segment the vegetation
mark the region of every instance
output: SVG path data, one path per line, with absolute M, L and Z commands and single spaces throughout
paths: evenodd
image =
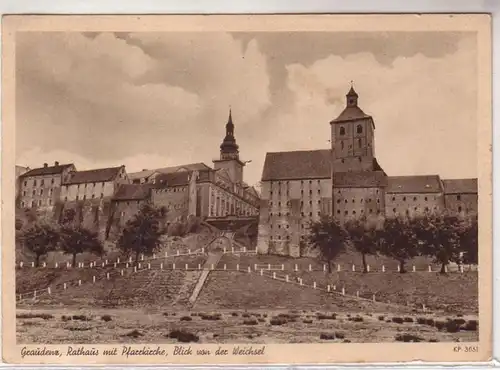
M 160 239 L 163 234 L 162 225 L 164 219 L 166 215 L 166 209 L 162 207 L 160 208 L 145 204 L 134 217 L 127 222 L 123 231 L 117 243 L 118 248 L 126 255 L 135 254 L 135 263 L 138 263 L 140 254 L 151 255 L 162 246 Z
M 66 254 L 72 255 L 72 265 L 76 266 L 76 258 L 79 253 L 89 252 L 101 256 L 105 252 L 102 244 L 98 237 L 98 233 L 90 230 L 80 225 L 72 225 L 68 224 L 60 228 L 60 249 Z
M 56 227 L 50 223 L 40 221 L 42 222 L 35 222 L 20 234 L 20 240 L 28 251 L 35 255 L 35 266 L 38 268 L 41 257 L 51 251 L 56 250 L 60 237 L 60 236 Z
M 377 254 L 377 250 L 381 227 L 382 226 L 380 218 L 368 218 L 364 217 L 351 219 L 346 223 L 345 228 L 354 247 L 362 256 L 363 272 L 367 274 L 368 270 L 366 259 L 366 255 L 371 254 Z

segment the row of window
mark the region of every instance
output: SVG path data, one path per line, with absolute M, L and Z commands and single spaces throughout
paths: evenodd
M 86 195 L 82 195 L 84 196 L 81 198 L 81 200 L 86 200 L 88 199 Z M 96 195 L 94 194 L 92 194 L 90 199 L 95 199 L 96 197 Z M 77 195 L 75 198 L 76 201 L 79 201 L 80 199 L 80 196 Z M 100 199 L 103 199 L 104 195 L 102 192 L 100 195 Z M 64 199 L 66 201 L 68 201 L 68 197 L 66 195 Z
M 42 196 L 44 195 L 44 189 L 42 188 L 43 189 L 39 189 L 39 195 Z M 51 187 L 48 192 L 48 195 L 51 196 L 53 195 L 53 190 Z M 35 190 L 32 191 L 32 196 L 36 196 L 37 195 L 37 191 Z M 27 195 L 27 191 L 23 191 L 22 195 L 25 196 Z
M 428 201 L 430 197 L 426 196 L 424 197 L 424 201 Z M 413 201 L 418 201 L 418 197 L 416 196 L 414 196 L 413 199 Z M 402 198 L 403 201 L 406 201 L 408 197 L 404 196 Z M 392 201 L 396 201 L 396 197 L 394 196 L 390 199 L 392 199 Z M 435 200 L 438 198 L 435 196 L 434 195 L 433 200 Z
M 40 182 L 40 186 L 44 186 L 45 184 L 45 179 L 41 179 Z M 33 181 L 33 186 L 35 186 L 36 187 L 38 183 L 36 179 L 34 180 Z M 55 180 L 53 177 L 51 180 L 51 184 L 52 186 L 55 182 Z M 24 182 L 24 186 L 27 186 L 27 182 L 29 181 L 25 180 Z
M 30 202 L 26 202 L 22 201 L 21 203 L 21 207 L 24 208 L 29 205 L 31 208 L 38 206 L 38 207 L 42 206 L 42 200 L 34 201 L 34 200 Z M 48 199 L 45 204 L 49 206 L 53 205 L 52 204 L 52 199 Z
M 283 184 L 287 186 L 289 185 L 290 181 L 277 181 L 278 186 L 281 186 Z M 308 182 L 311 186 L 313 182 L 313 180 L 302 180 L 301 179 L 300 184 L 303 185 Z M 319 186 L 320 183 L 320 180 L 315 180 Z M 273 182 L 274 181 L 270 181 L 270 184 L 272 188 Z
M 357 125 L 356 129 L 356 133 L 358 134 L 362 134 L 363 133 L 363 129 L 362 125 Z M 340 135 L 343 136 L 346 134 L 345 127 L 341 126 L 339 132 L 340 130 Z
M 350 211 L 346 210 L 344 211 L 344 215 L 348 215 Z M 373 214 L 373 209 L 369 209 L 368 212 L 368 213 Z M 356 210 L 353 210 L 352 213 L 354 215 L 358 214 L 357 213 Z M 341 214 L 341 210 L 337 210 L 337 214 Z M 364 214 L 364 210 L 360 210 L 361 215 L 362 214 Z M 377 210 L 377 214 L 379 214 L 382 212 L 379 210 Z
M 369 197 L 366 201 L 366 203 L 371 203 L 372 201 L 371 197 L 370 199 Z M 341 203 L 341 199 L 337 199 L 337 204 Z M 362 197 L 360 200 L 360 203 L 363 203 L 364 201 L 364 200 Z M 352 201 L 352 203 L 355 203 L 355 198 L 353 198 Z M 377 203 L 380 203 L 380 199 L 377 198 Z M 348 202 L 348 201 L 346 198 L 345 201 L 346 205 Z
M 94 189 L 96 187 L 97 183 L 93 182 L 95 183 L 89 183 L 77 184 L 77 189 L 79 190 L 81 185 L 82 186 L 86 189 L 87 187 L 91 185 Z M 63 188 L 64 189 L 67 191 L 68 191 L 69 187 L 75 185 L 64 185 Z M 104 189 L 105 183 L 105 182 L 102 182 L 101 185 Z
M 317 189 L 317 194 L 320 195 L 321 195 L 321 189 Z M 308 194 L 311 195 L 313 194 L 313 190 L 309 190 Z M 286 196 L 289 196 L 289 191 L 287 188 L 286 192 Z M 302 197 L 304 195 L 304 191 L 302 188 L 301 193 Z M 281 195 L 281 191 L 279 189 L 277 193 L 279 195 Z M 270 191 L 270 195 L 272 198 L 273 194 L 273 191 Z
M 362 148 L 362 141 L 361 139 L 357 139 L 358 148 Z M 344 141 L 339 142 L 341 143 L 341 150 L 344 150 L 345 146 Z M 351 149 L 352 147 L 352 145 L 348 145 L 350 146 L 347 148 Z M 358 159 L 361 161 L 361 158 Z

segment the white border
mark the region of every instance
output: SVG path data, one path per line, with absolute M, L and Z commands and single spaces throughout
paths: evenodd
M 326 0 L 242 0 L 238 1 L 234 0 L 178 0 L 50 0 L 1 0 L 0 5 L 0 14 L 162 14 L 166 13 L 187 14 L 286 13 L 465 13 L 491 13 L 493 28 L 493 102 L 500 102 L 500 0 Z M 500 175 L 496 169 L 496 164 L 500 159 L 500 151 L 496 147 L 500 132 L 500 114 L 493 103 L 493 247 L 493 266 L 494 312 L 493 351 L 494 361 L 488 364 L 464 365 L 465 369 L 480 369 L 485 367 L 500 366 L 500 345 L 499 341 L 500 325 L 497 313 L 500 309 L 496 299 L 500 299 L 500 254 L 495 252 L 495 246 L 500 243 L 499 233 L 495 231 L 500 228 L 500 223 L 497 219 L 500 205 L 495 196 L 498 191 Z M 391 365 L 355 365 L 331 366 L 332 369 L 351 368 L 365 368 L 422 369 L 433 364 L 413 362 L 410 366 L 401 364 Z M 34 367 L 17 366 L 0 364 L 0 368 L 33 369 Z M 226 367 L 236 369 L 259 368 L 254 366 L 242 367 Z M 324 369 L 324 366 L 306 366 L 309 369 Z M 432 367 L 443 369 L 454 363 Z M 266 368 L 288 368 L 283 366 L 266 366 Z M 120 369 L 124 367 L 105 367 L 109 369 Z M 140 367 L 144 369 L 157 369 L 157 367 Z M 294 369 L 307 368 L 304 366 L 294 366 Z M 219 369 L 212 367 L 196 367 L 206 369 Z M 193 367 L 177 366 L 174 368 L 195 368 Z M 43 368 L 54 368 L 49 365 Z

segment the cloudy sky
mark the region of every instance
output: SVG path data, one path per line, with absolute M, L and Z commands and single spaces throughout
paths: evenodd
M 266 152 L 328 148 L 330 131 L 329 122 L 342 111 L 351 79 L 360 97 L 359 102 L 363 110 L 374 117 L 376 128 L 376 156 L 388 175 L 439 174 L 446 178 L 475 177 L 477 164 L 476 148 L 477 92 L 476 40 L 474 34 L 434 32 L 349 33 L 345 32 L 257 33 L 71 33 L 25 32 L 16 35 L 16 164 L 36 167 L 56 161 L 74 163 L 79 170 L 125 164 L 129 172 L 194 162 L 210 163 L 218 156 L 230 105 L 232 109 L 236 136 L 242 160 L 252 160 L 245 172 L 246 181 L 254 185 L 260 178 Z

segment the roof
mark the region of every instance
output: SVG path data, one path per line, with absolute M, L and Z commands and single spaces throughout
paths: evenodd
M 336 123 L 349 121 L 362 119 L 371 118 L 372 117 L 368 115 L 363 112 L 362 109 L 357 106 L 347 106 L 340 114 L 338 117 L 331 121 L 331 123 Z
M 98 182 L 106 182 L 111 181 L 117 176 L 119 172 L 124 166 L 115 167 L 82 171 L 78 171 L 72 172 L 69 178 L 63 183 L 68 185 L 73 184 L 87 183 Z
M 394 176 L 388 177 L 388 186 L 385 193 L 438 193 L 442 192 L 442 188 L 440 179 L 438 175 L 423 175 L 421 176 Z
M 48 175 L 53 175 L 60 174 L 65 170 L 69 168 L 75 166 L 72 164 L 61 164 L 63 165 L 52 166 L 42 167 L 33 169 L 21 175 L 21 177 L 41 176 Z
M 200 171 L 208 169 L 212 169 L 204 163 L 192 163 L 188 164 L 176 166 L 161 168 L 148 170 L 144 170 L 139 172 L 129 173 L 128 176 L 132 180 L 151 177 L 150 176 L 155 173 L 164 173 L 162 174 L 176 172 L 184 168 L 189 171 L 196 170 Z
M 150 189 L 154 186 L 151 184 L 121 184 L 113 198 L 115 200 L 140 200 L 147 199 L 150 194 Z
M 327 149 L 323 150 L 297 151 L 267 153 L 266 155 L 262 177 L 262 181 L 289 179 L 330 178 L 331 176 L 331 150 Z
M 334 173 L 333 180 L 333 187 L 361 187 L 365 188 L 376 187 L 383 187 L 387 186 L 387 175 L 382 171 L 359 171 L 355 172 L 350 172 Z
M 454 179 L 442 180 L 443 185 L 445 194 L 462 194 L 467 193 L 478 194 L 478 182 L 477 178 L 471 178 L 469 179 Z
M 192 171 L 183 171 L 179 172 L 175 172 L 171 173 L 161 174 L 155 177 L 155 185 L 161 185 L 169 187 L 172 186 L 177 186 L 188 185 L 190 180 L 190 176 L 192 173 Z

